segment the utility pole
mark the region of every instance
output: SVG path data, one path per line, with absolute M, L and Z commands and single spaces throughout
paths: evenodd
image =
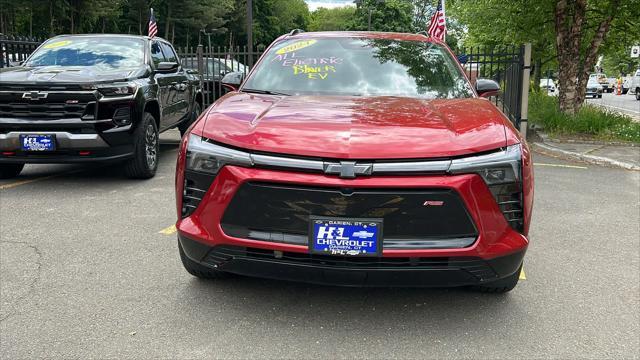
M 253 22 L 253 0 L 247 0 L 247 40 L 248 62 L 248 67 L 252 69 L 253 63 L 253 26 L 252 28 Z

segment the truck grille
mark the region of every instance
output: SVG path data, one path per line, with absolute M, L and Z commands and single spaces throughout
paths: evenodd
M 26 98 L 22 96 L 30 91 L 0 91 L 0 117 L 44 119 L 54 119 L 81 118 L 84 120 L 92 120 L 96 118 L 97 102 L 95 93 L 90 91 L 61 91 L 57 92 L 53 91 L 39 90 L 38 93 L 42 94 L 46 94 L 46 98 L 36 99 Z
M 245 183 L 239 189 L 224 213 L 221 223 L 223 231 L 230 236 L 280 242 L 299 243 L 308 237 L 310 215 L 352 218 L 384 218 L 384 244 L 387 249 L 389 245 L 401 249 L 403 243 L 427 247 L 440 247 L 448 241 L 449 247 L 462 247 L 471 245 L 477 236 L 477 230 L 462 201 L 455 191 L 444 189 L 414 190 L 408 189 L 364 189 L 342 188 L 321 188 L 262 183 Z M 431 240 L 438 240 L 438 244 L 427 242 Z M 425 206 L 425 201 L 430 201 L 432 205 Z

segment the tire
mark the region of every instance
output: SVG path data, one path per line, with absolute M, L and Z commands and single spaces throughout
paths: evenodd
M 486 293 L 505 293 L 510 291 L 514 289 L 517 284 L 519 280 L 520 274 L 522 270 L 522 263 L 517 271 L 513 274 L 506 278 L 493 282 L 489 283 L 485 285 L 479 285 L 472 287 L 476 291 Z
M 158 129 L 154 117 L 149 113 L 145 112 L 141 122 L 135 132 L 134 156 L 125 164 L 125 172 L 127 177 L 137 179 L 146 179 L 151 178 L 155 175 L 158 165 L 159 143 L 159 138 Z
M 181 136 L 182 137 L 183 137 L 190 126 L 193 122 L 195 122 L 202 111 L 201 105 L 197 102 L 195 102 L 193 108 L 189 121 L 185 121 L 178 126 Z
M 599 97 L 597 98 L 602 98 L 602 94 L 601 94 L 597 96 Z
M 24 164 L 0 164 L 0 179 L 8 179 L 17 177 L 23 169 L 24 168 Z
M 198 278 L 203 279 L 219 279 L 223 278 L 228 277 L 228 274 L 202 265 L 194 261 L 187 257 L 179 241 L 178 242 L 179 252 L 181 261 L 186 271 L 190 274 Z
M 640 101 L 640 88 L 636 88 L 635 92 L 635 96 L 636 100 Z

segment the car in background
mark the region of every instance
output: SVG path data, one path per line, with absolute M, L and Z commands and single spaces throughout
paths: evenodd
M 602 91 L 603 92 L 613 92 L 613 87 L 610 87 L 608 78 L 607 78 L 606 74 L 602 73 L 592 73 L 594 74 L 590 74 L 590 78 L 588 79 L 594 79 L 601 85 Z
M 21 66 L 0 69 L 0 178 L 16 177 L 27 163 L 83 163 L 103 161 L 123 161 L 125 173 L 131 178 L 149 178 L 155 175 L 158 164 L 160 132 L 177 127 L 184 133 L 201 112 L 203 101 L 198 79 L 183 68 L 171 44 L 160 38 L 124 35 L 63 35 L 46 40 Z
M 631 94 L 635 94 L 635 98 L 640 101 L 640 69 L 637 69 L 635 73 L 631 78 L 629 82 L 629 88 L 628 93 Z
M 368 32 L 332 32 L 310 33 L 294 31 L 277 39 L 260 58 L 248 77 L 242 81 L 242 73 L 230 73 L 221 81 L 234 90 L 215 101 L 182 139 L 176 170 L 176 196 L 178 251 L 186 271 L 199 278 L 215 278 L 231 273 L 277 279 L 350 286 L 472 286 L 481 291 L 497 293 L 507 292 L 516 287 L 529 241 L 528 236 L 533 198 L 533 177 L 531 153 L 523 137 L 506 116 L 488 99 L 501 91 L 496 81 L 478 78 L 473 86 L 445 42 L 420 34 Z
M 557 89 L 555 83 L 553 79 L 541 79 L 540 82 L 540 88 L 547 91 L 548 94 L 553 95 L 555 94 Z
M 588 97 L 590 96 L 594 98 L 602 98 L 603 87 L 602 86 L 597 80 L 595 77 L 590 77 L 586 86 L 586 89 L 585 96 Z
M 248 69 L 245 65 L 234 59 L 216 58 L 205 57 L 203 60 L 202 74 L 203 82 L 203 92 L 208 98 L 208 103 L 211 103 L 223 95 L 228 91 L 221 85 L 221 79 L 227 74 L 233 72 L 238 72 L 247 73 Z M 197 58 L 193 57 L 183 58 L 183 64 L 185 68 L 198 71 L 198 63 Z

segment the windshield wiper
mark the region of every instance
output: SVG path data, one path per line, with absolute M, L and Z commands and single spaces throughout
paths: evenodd
M 273 95 L 287 96 L 290 96 L 290 94 L 283 93 L 270 91 L 266 90 L 254 89 L 249 89 L 245 88 L 241 89 L 242 92 L 262 94 Z

